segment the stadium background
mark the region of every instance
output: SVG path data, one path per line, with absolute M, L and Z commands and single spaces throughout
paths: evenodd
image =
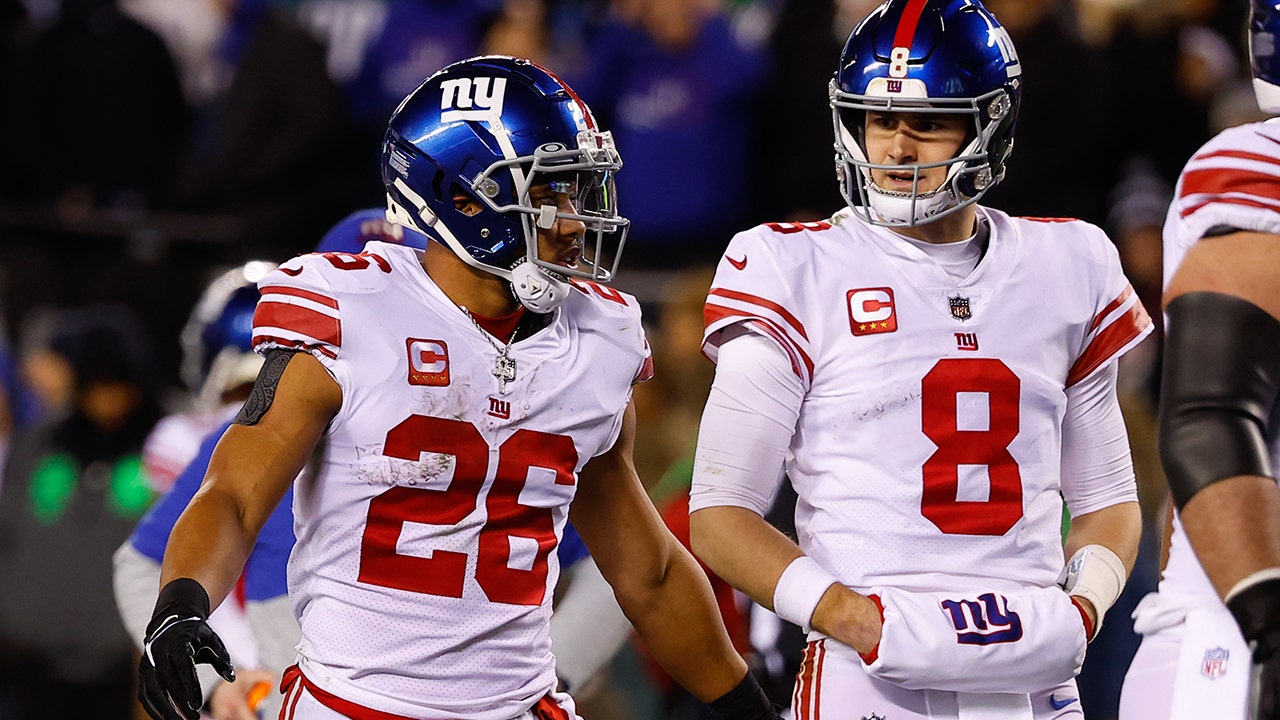
M 0 429 L 9 440 L 53 417 L 68 403 L 77 362 L 55 340 L 83 308 L 104 308 L 132 328 L 125 353 L 166 408 L 182 407 L 178 334 L 199 292 L 218 269 L 253 258 L 280 260 L 311 249 L 325 229 L 351 211 L 383 203 L 377 163 L 381 131 L 399 99 L 441 64 L 485 51 L 531 57 L 568 80 L 614 133 L 626 166 L 619 179 L 621 207 L 634 224 L 618 284 L 644 302 L 659 375 L 636 399 L 643 418 L 638 461 L 660 504 L 678 497 L 711 367 L 697 353 L 701 301 L 715 258 L 733 233 L 761 221 L 816 220 L 841 207 L 834 178 L 826 88 L 845 36 L 877 2 L 861 0 L 0 0 Z M 1017 215 L 1081 217 L 1108 229 L 1148 310 L 1159 308 L 1160 227 L 1180 167 L 1195 149 L 1221 128 L 1256 119 L 1243 44 L 1244 0 L 988 0 L 1016 42 L 1026 85 L 1008 179 L 983 202 Z M 1090 718 L 1111 718 L 1124 669 L 1136 643 L 1125 613 L 1155 583 L 1163 483 L 1154 454 L 1153 416 L 1159 365 L 1158 338 L 1124 360 L 1122 390 L 1147 521 L 1143 555 L 1130 587 L 1089 656 L 1081 692 Z M 598 690 L 602 700 L 593 718 L 678 717 L 681 705 L 637 652 L 628 652 Z

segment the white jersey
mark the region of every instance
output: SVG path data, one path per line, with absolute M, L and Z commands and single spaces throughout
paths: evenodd
M 360 255 L 333 253 L 297 257 L 262 279 L 254 332 L 255 349 L 302 348 L 318 358 L 342 388 L 343 405 L 328 429 L 317 478 L 299 481 L 294 493 L 296 545 L 289 562 L 289 593 L 302 629 L 298 666 L 312 684 L 351 703 L 402 716 L 507 720 L 525 711 L 557 684 L 549 635 L 551 596 L 559 571 L 555 554 L 581 467 L 616 441 L 633 384 L 652 368 L 636 300 L 595 284 L 579 284 L 545 328 L 511 346 L 516 372 L 503 393 L 493 372 L 499 352 L 489 337 L 431 281 L 421 266 L 421 250 L 371 241 Z
M 957 282 L 921 250 L 891 231 L 858 221 L 845 209 L 829 222 L 765 225 L 737 235 L 727 249 L 707 301 L 705 351 L 715 361 L 722 329 L 745 322 L 771 335 L 788 353 L 805 391 L 785 468 L 799 496 L 796 519 L 799 547 L 843 583 L 862 593 L 878 585 L 910 591 L 1015 591 L 1052 585 L 1062 568 L 1061 438 L 1067 388 L 1093 375 L 1150 333 L 1151 322 L 1122 273 L 1116 248 L 1100 230 L 1086 223 L 1017 219 L 983 207 L 979 217 L 990 228 L 987 254 L 968 277 Z M 1081 515 L 1134 496 L 1078 499 L 1071 512 Z
M 1280 234 L 1280 118 L 1226 129 L 1200 149 L 1187 163 L 1177 183 L 1175 199 L 1170 208 L 1164 227 L 1164 282 L 1166 287 L 1189 249 L 1212 229 L 1221 226 L 1244 230 Z M 1160 612 L 1169 620 L 1176 620 L 1192 608 L 1205 605 L 1221 605 L 1220 600 L 1199 563 L 1179 521 L 1175 518 L 1167 565 L 1160 581 Z M 1280 443 L 1273 437 L 1271 443 L 1273 462 L 1280 461 Z

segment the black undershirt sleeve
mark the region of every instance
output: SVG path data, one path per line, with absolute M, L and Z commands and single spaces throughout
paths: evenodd
M 249 426 L 256 425 L 271 407 L 278 385 L 288 363 L 299 350 L 271 349 L 266 353 L 265 361 L 245 402 L 232 423 Z

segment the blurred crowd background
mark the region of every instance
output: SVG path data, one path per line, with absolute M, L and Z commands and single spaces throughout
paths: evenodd
M 401 98 L 445 63 L 487 52 L 529 57 L 572 84 L 616 137 L 626 167 L 618 178 L 621 207 L 633 224 L 618 284 L 644 303 L 659 375 L 638 390 L 640 470 L 674 526 L 680 525 L 696 426 L 713 370 L 698 352 L 702 303 L 716 258 L 732 234 L 759 222 L 821 219 L 839 208 L 826 89 L 845 37 L 878 0 L 0 0 L 0 456 L 9 455 L 5 477 L 29 480 L 37 518 L 24 517 L 27 498 L 0 501 L 0 548 L 24 527 L 55 527 L 70 498 L 87 487 L 103 492 L 98 516 L 67 529 L 25 568 L 38 583 L 0 576 L 0 720 L 6 719 L 3 683 L 15 668 L 45 663 L 44 675 L 119 690 L 128 702 L 133 662 L 110 595 L 110 556 L 152 498 L 137 461 L 142 440 L 158 418 L 189 401 L 179 375 L 179 333 L 204 285 L 220 270 L 250 259 L 282 260 L 312 249 L 327 227 L 354 210 L 382 205 L 378 147 L 387 119 Z M 1017 215 L 1081 217 L 1108 229 L 1145 304 L 1159 319 L 1160 228 L 1179 169 L 1196 148 L 1220 129 L 1259 118 L 1250 90 L 1243 41 L 1245 0 L 986 0 L 1014 38 L 1024 69 L 1024 97 L 1008 179 L 983 202 Z M 1122 390 L 1149 529 L 1139 567 L 1090 654 L 1080 685 L 1088 718 L 1113 718 L 1121 680 L 1137 642 L 1126 614 L 1156 582 L 1163 483 L 1153 445 L 1159 342 L 1126 357 Z M 586 718 L 632 720 L 696 716 L 695 710 L 636 647 L 627 649 L 606 676 L 579 692 Z M 776 626 L 721 586 L 722 606 L 736 638 L 785 705 L 798 651 L 797 629 Z M 38 652 L 5 646 L 5 629 L 33 625 Z

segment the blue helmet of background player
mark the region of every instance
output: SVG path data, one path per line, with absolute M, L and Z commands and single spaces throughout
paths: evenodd
M 1277 52 L 1277 39 L 1280 35 L 1280 3 L 1273 0 L 1252 0 L 1249 25 L 1249 47 L 1254 91 L 1260 109 L 1271 114 L 1280 114 L 1280 56 Z
M 837 171 L 842 193 L 854 212 L 875 225 L 913 226 L 941 218 L 975 202 L 1005 176 L 1005 162 L 1010 153 L 1021 91 L 1021 68 L 1010 37 L 994 16 L 975 0 L 890 0 L 875 10 L 854 29 L 845 46 L 829 92 L 834 118 Z M 967 115 L 973 120 L 967 143 L 952 160 L 930 164 L 880 165 L 869 162 L 865 145 L 866 111 Z M 947 180 L 934 192 L 893 192 L 878 187 L 872 180 L 871 169 L 913 170 L 918 184 L 923 169 L 946 166 Z
M 258 298 L 257 282 L 278 265 L 264 261 L 251 261 L 223 273 L 212 281 L 201 296 L 180 335 L 182 350 L 181 377 L 199 403 L 208 407 L 220 406 L 224 394 L 235 387 L 253 382 L 263 361 L 252 349 L 253 316 Z
M 548 312 L 562 301 L 568 290 L 567 276 L 608 283 L 614 276 L 630 222 L 618 215 L 613 175 L 622 165 L 610 133 L 601 131 L 588 107 L 569 87 L 548 71 L 528 61 L 488 55 L 455 63 L 434 74 L 404 100 L 391 118 L 382 149 L 382 175 L 388 195 L 388 219 L 417 230 L 446 245 L 467 264 L 511 281 L 517 299 L 534 312 Z M 558 219 L 577 220 L 586 226 L 581 258 L 573 269 L 538 259 L 537 230 L 552 228 Z M 548 183 L 571 196 L 572 210 L 530 203 L 529 187 Z M 457 207 L 454 199 L 459 193 L 479 201 L 482 211 L 470 215 Z
M 386 211 L 381 208 L 371 208 L 356 211 L 344 218 L 332 227 L 322 238 L 315 249 L 316 253 L 339 252 L 357 254 L 364 250 L 365 243 L 371 240 L 403 245 L 417 249 L 424 249 L 429 239 L 420 233 L 403 225 L 392 223 L 386 219 Z

